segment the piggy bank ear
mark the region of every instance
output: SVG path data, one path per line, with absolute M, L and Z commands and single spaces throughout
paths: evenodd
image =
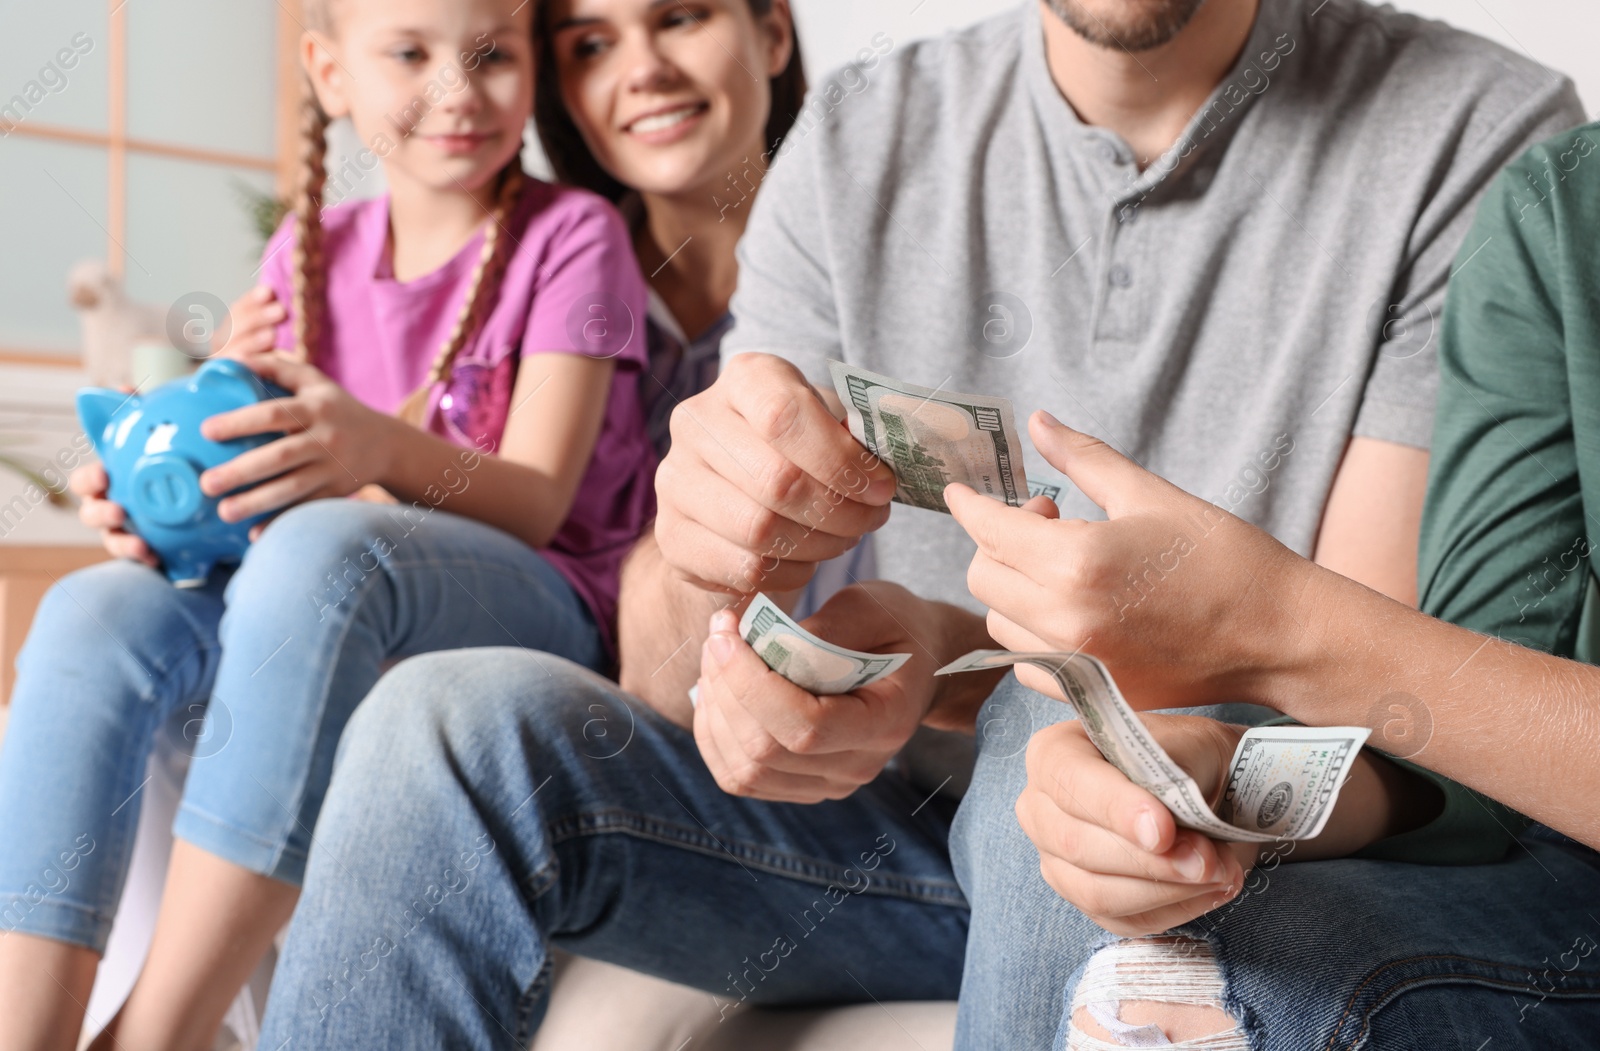
M 196 387 L 220 390 L 234 389 L 240 386 L 249 387 L 253 374 L 246 366 L 235 360 L 223 358 L 213 358 L 203 363 L 194 375 L 193 382 Z
M 191 382 L 196 389 L 212 391 L 217 394 L 224 394 L 247 403 L 262 399 L 266 393 L 260 380 L 253 371 L 239 361 L 223 358 L 215 358 L 206 361 L 196 372 Z
M 76 399 L 77 412 L 85 431 L 98 453 L 104 454 L 103 444 L 109 423 L 123 406 L 138 405 L 139 396 L 102 388 L 84 388 L 78 392 Z

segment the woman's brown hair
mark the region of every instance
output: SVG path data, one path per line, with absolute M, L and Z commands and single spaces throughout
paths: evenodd
M 603 168 L 591 152 L 563 103 L 552 37 L 545 22 L 551 5 L 542 2 L 534 20 L 538 66 L 534 110 L 534 118 L 541 145 L 557 181 L 590 190 L 615 203 L 631 190 Z M 807 87 L 799 40 L 794 38 L 787 66 L 770 80 L 771 106 L 764 133 L 767 165 L 795 123 L 803 105 Z M 746 0 L 751 13 L 759 19 L 771 13 L 774 0 Z

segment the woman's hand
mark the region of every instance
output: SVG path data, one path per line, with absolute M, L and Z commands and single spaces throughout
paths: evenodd
M 152 567 L 159 567 L 160 561 L 142 538 L 125 530 L 126 514 L 121 505 L 111 502 L 106 496 L 109 486 L 108 475 L 99 460 L 83 464 L 74 470 L 69 477 L 69 488 L 80 500 L 79 517 L 84 524 L 99 531 L 104 547 L 114 557 L 136 561 Z
M 1170 811 L 1155 797 L 1133 783 L 1100 755 L 1077 720 L 1048 726 L 1033 737 L 1025 754 L 1029 780 L 1015 807 L 1021 826 L 1040 852 L 1040 872 L 1054 890 L 1111 933 L 1131 937 L 1163 932 L 1213 910 L 1237 895 L 1258 854 L 1259 844 L 1222 842 L 1177 826 Z M 1200 717 L 1145 714 L 1140 718 L 1169 755 L 1193 777 L 1211 804 L 1222 795 L 1228 762 L 1244 729 Z
M 238 298 L 229 308 L 227 338 L 222 346 L 213 348 L 214 355 L 243 361 L 252 355 L 264 353 L 274 348 L 277 327 L 287 318 L 286 309 L 276 298 L 272 289 L 266 286 L 257 286 Z
M 1262 531 L 1138 467 L 1100 441 L 1071 430 L 1040 411 L 1030 419 L 1029 433 L 1042 455 L 1107 512 L 1109 521 L 1060 520 L 1054 506 L 1040 499 L 1015 509 L 954 484 L 945 493 L 953 515 L 979 545 L 967 575 L 970 593 L 990 608 L 988 627 L 994 638 L 1010 650 L 1087 651 L 1106 663 L 1136 708 L 1155 709 L 1261 697 L 1260 671 L 1282 661 L 1284 632 L 1298 629 L 1282 602 L 1299 596 L 1305 574 L 1317 570 Z M 1035 668 L 1018 667 L 1017 677 L 1032 689 L 1058 697 L 1052 678 Z
M 221 501 L 218 512 L 224 521 L 237 521 L 317 498 L 346 496 L 369 484 L 384 484 L 397 429 L 408 425 L 364 405 L 316 368 L 279 353 L 245 355 L 240 359 L 258 375 L 292 392 L 289 397 L 272 399 L 211 417 L 202 426 L 203 435 L 214 442 L 271 432 L 283 432 L 284 436 L 203 473 L 201 490 L 211 497 L 245 488 Z

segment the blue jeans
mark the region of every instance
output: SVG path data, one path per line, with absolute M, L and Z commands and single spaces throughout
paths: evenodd
M 1522 836 L 1511 855 L 1497 864 L 1454 867 L 1350 859 L 1282 864 L 1251 873 L 1239 898 L 1178 931 L 1209 943 L 1221 968 L 1225 1005 L 1257 1050 L 1436 1048 L 1494 1051 L 1511 1048 L 1582 1048 L 1600 1042 L 1600 854 L 1537 829 Z M 958 1048 L 1065 1048 L 1072 994 L 1091 952 L 1114 939 L 1051 890 L 1039 874 L 1037 852 L 1012 815 L 1027 778 L 1020 740 L 1071 715 L 1067 707 L 1024 688 L 1008 676 L 980 714 L 979 761 L 951 835 L 957 871 L 974 913 L 959 1014 Z
M 596 626 L 579 596 L 538 553 L 506 533 L 447 512 L 326 499 L 296 507 L 274 521 L 234 573 L 217 573 L 203 589 L 177 590 L 158 572 L 127 562 L 99 565 L 64 578 L 45 598 L 21 655 L 0 772 L 0 932 L 17 930 L 102 951 L 126 875 L 149 753 L 157 734 L 167 731 L 192 758 L 174 834 L 228 861 L 287 882 L 300 882 L 343 726 L 392 657 L 472 645 L 514 645 L 560 653 L 591 667 L 606 660 Z
M 416 1049 L 522 1047 L 544 1016 L 551 945 L 687 984 L 712 993 L 726 1015 L 747 1003 L 800 1005 L 956 996 L 969 913 L 950 870 L 946 834 L 953 807 L 888 771 L 846 800 L 805 807 L 727 796 L 709 775 L 692 737 L 604 679 L 564 661 L 520 651 L 494 649 L 419 657 L 389 672 L 357 714 L 343 745 L 300 903 L 272 989 L 261 1046 Z

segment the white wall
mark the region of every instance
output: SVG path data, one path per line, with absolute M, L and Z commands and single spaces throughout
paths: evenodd
M 1572 77 L 1591 116 L 1600 108 L 1600 62 L 1595 59 L 1600 40 L 1600 5 L 1591 0 L 1403 0 L 1395 6 L 1483 35 Z M 792 0 L 809 69 L 815 77 L 850 58 L 881 30 L 900 43 L 966 24 L 1014 6 L 1017 0 Z

